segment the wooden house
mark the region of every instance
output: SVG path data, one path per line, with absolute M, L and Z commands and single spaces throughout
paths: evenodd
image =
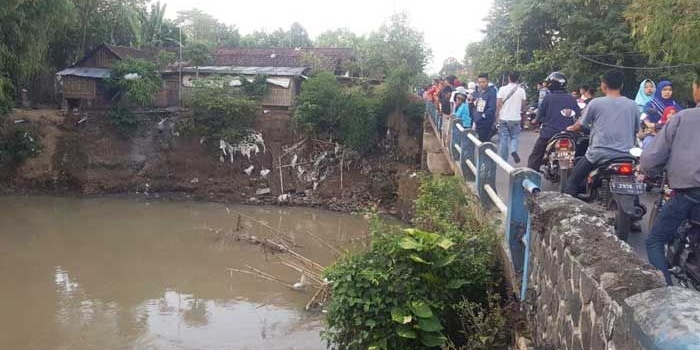
M 126 47 L 102 44 L 90 52 L 70 67 L 56 73 L 58 82 L 58 91 L 69 107 L 92 108 L 103 108 L 119 103 L 118 95 L 106 86 L 105 79 L 109 77 L 112 66 L 118 61 L 128 58 L 144 59 L 155 62 L 156 53 L 149 51 Z M 167 92 L 164 88 L 154 97 L 154 101 L 157 106 L 167 106 L 166 96 Z
M 323 69 L 334 73 L 339 76 L 346 75 L 345 64 L 353 59 L 352 49 L 342 48 L 230 48 L 222 47 L 214 50 L 212 54 L 212 65 L 200 67 L 174 67 L 161 71 L 163 78 L 163 87 L 154 97 L 154 106 L 161 107 L 188 105 L 194 88 L 192 83 L 197 71 L 200 76 L 223 75 L 232 89 L 239 85 L 241 78 L 251 80 L 258 74 L 266 74 L 269 87 L 268 94 L 261 99 L 264 106 L 286 108 L 293 106 L 302 81 L 311 69 Z M 128 58 L 138 58 L 156 62 L 157 54 L 153 51 L 103 44 L 90 52 L 72 66 L 57 73 L 59 92 L 70 107 L 91 108 L 102 108 L 120 103 L 117 93 L 106 86 L 105 79 L 109 77 L 112 66 L 120 60 Z

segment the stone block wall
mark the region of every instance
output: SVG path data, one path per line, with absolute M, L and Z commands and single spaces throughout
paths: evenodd
M 634 310 L 626 303 L 626 299 L 657 288 L 667 289 L 660 274 L 636 256 L 628 245 L 618 240 L 597 209 L 571 197 L 557 193 L 542 193 L 532 207 L 531 256 L 527 304 L 529 321 L 535 343 L 540 347 L 561 350 L 585 349 L 604 350 L 658 349 L 650 346 L 634 319 Z

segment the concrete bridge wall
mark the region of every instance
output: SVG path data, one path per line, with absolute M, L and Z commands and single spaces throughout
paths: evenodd
M 527 300 L 528 318 L 535 343 L 545 348 L 558 349 L 631 349 L 700 349 L 700 297 L 698 293 L 677 288 L 667 288 L 658 272 L 635 256 L 630 247 L 616 238 L 611 228 L 594 207 L 559 193 L 543 193 L 532 206 L 531 257 Z

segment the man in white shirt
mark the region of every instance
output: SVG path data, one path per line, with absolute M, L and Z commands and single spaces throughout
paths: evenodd
M 508 74 L 509 84 L 498 89 L 497 100 L 496 122 L 499 127 L 500 150 L 499 154 L 504 160 L 508 160 L 508 155 L 511 154 L 516 164 L 520 162 L 520 158 L 517 152 L 518 148 L 518 138 L 521 131 L 521 116 L 527 105 L 525 90 L 518 84 L 520 76 L 518 72 L 511 72 Z

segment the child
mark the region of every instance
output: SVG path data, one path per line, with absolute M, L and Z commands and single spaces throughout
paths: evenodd
M 467 95 L 459 91 L 455 96 L 455 111 L 453 115 L 457 118 L 461 120 L 462 126 L 466 128 L 472 128 L 472 121 L 468 102 L 466 104 Z
M 661 124 L 665 124 L 677 113 L 677 109 L 673 106 L 668 106 L 670 107 L 666 107 L 660 121 Z

